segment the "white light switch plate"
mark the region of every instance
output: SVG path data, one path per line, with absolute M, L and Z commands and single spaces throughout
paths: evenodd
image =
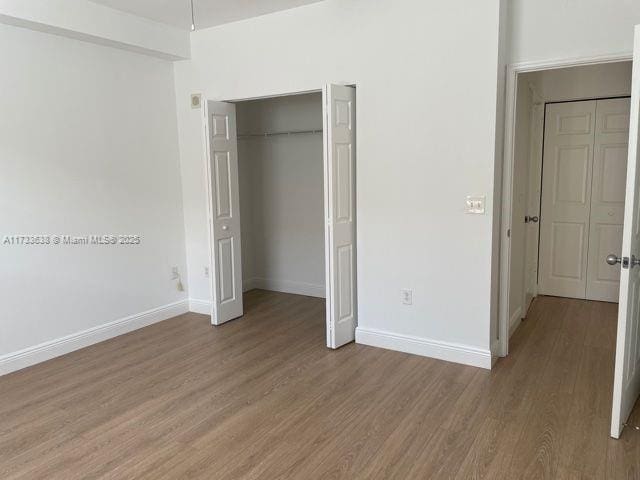
M 467 196 L 465 204 L 465 212 L 469 214 L 485 214 L 485 196 Z

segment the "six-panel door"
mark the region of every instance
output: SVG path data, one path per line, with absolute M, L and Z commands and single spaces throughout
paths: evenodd
M 212 277 L 213 302 L 212 323 L 217 325 L 241 316 L 243 311 L 241 258 L 241 243 L 237 143 L 235 105 L 230 103 L 208 101 L 209 126 L 208 130 L 210 147 L 208 168 L 209 172 L 211 209 L 210 230 L 213 266 Z
M 604 260 L 609 253 L 621 254 L 628 139 L 629 98 L 551 104 L 547 106 L 546 117 L 541 212 L 539 292 L 543 294 L 613 302 L 618 302 L 620 267 L 608 265 Z

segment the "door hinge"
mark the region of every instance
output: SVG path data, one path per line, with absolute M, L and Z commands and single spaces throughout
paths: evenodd
M 507 238 L 510 238 L 511 234 L 511 229 L 507 229 Z

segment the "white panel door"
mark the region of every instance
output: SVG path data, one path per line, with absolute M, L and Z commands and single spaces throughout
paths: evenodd
M 323 89 L 325 158 L 325 204 L 326 224 L 325 235 L 327 292 L 326 297 L 327 321 L 327 347 L 337 348 L 354 340 L 357 321 L 356 275 L 355 184 L 355 88 L 337 85 L 328 85 Z
M 638 188 L 640 171 L 638 167 L 640 160 L 640 151 L 638 147 L 640 132 L 640 24 L 635 29 L 632 89 L 626 191 L 626 205 L 624 217 L 622 255 L 627 258 L 630 264 L 621 270 L 619 307 L 612 414 L 611 436 L 618 438 L 640 392 L 640 267 L 636 265 L 634 260 L 640 257 L 640 193 Z
M 539 293 L 564 297 L 585 298 L 587 273 L 589 222 L 591 198 L 591 183 L 596 105 L 596 101 L 549 104 L 546 110 L 541 212 L 539 283 Z
M 629 132 L 629 118 L 630 102 L 628 98 L 597 100 L 591 208 L 586 299 L 618 303 L 619 291 L 620 265 L 608 265 L 604 260 L 610 252 L 621 257 L 623 220 L 624 212 Z
M 211 283 L 213 304 L 212 313 L 212 324 L 218 325 L 241 316 L 243 311 L 241 258 L 241 242 L 236 119 L 235 105 L 223 102 L 208 101 L 205 113 L 207 115 L 208 157 L 210 232 Z
M 525 236 L 526 246 L 525 250 L 523 316 L 525 317 L 532 300 L 538 293 L 538 268 L 540 213 L 543 133 L 544 127 L 544 105 L 540 102 L 535 102 L 532 108 L 531 121 L 530 155 L 528 165 L 528 177 L 527 204 L 526 215 L 533 219 L 528 221 L 525 230 Z

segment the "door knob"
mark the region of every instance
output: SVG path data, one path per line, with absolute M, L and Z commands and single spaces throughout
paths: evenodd
M 606 263 L 610 265 L 615 265 L 619 263 L 622 263 L 622 258 L 617 256 L 614 254 L 609 254 L 606 258 Z
M 539 217 L 537 216 L 527 216 L 529 215 L 525 216 L 525 223 L 530 223 L 530 222 L 534 223 L 538 223 L 539 219 Z
M 226 231 L 228 230 L 228 226 L 227 225 L 223 225 L 222 228 L 222 230 Z

